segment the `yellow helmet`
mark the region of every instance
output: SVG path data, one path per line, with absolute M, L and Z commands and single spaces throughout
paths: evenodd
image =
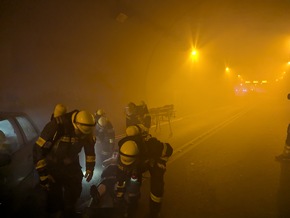
M 82 110 L 82 111 L 75 112 L 72 116 L 72 122 L 74 126 L 75 129 L 77 129 L 84 134 L 88 134 L 92 133 L 96 124 L 94 116 L 90 113 L 86 111 Z
M 130 141 L 126 141 L 124 144 L 123 143 L 120 149 L 120 160 L 122 164 L 126 165 L 130 165 L 134 163 L 138 154 L 139 154 L 139 150 L 137 145 L 135 141 L 129 140 Z
M 105 114 L 105 111 L 102 109 L 98 109 L 95 114 L 98 116 L 101 116 Z
M 147 128 L 142 124 L 135 124 L 137 125 L 129 126 L 126 128 L 126 135 L 129 136 L 133 136 L 140 135 L 145 136 L 143 135 L 148 135 L 148 128 Z
M 140 133 L 140 129 L 135 125 L 133 126 L 128 126 L 126 129 L 126 135 L 129 136 L 133 136 L 141 134 Z
M 59 103 L 59 104 L 56 105 L 54 109 L 53 116 L 56 117 L 60 116 L 66 113 L 67 111 L 67 109 L 65 105 Z

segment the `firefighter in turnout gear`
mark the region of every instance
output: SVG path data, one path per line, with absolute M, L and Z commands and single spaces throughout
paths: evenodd
M 276 160 L 279 161 L 285 161 L 290 162 L 290 124 L 288 124 L 287 133 L 287 134 L 284 147 L 282 154 L 281 154 L 277 156 L 276 155 Z M 289 101 L 290 99 L 290 92 L 287 97 L 288 99 Z
M 148 129 L 147 130 L 148 133 L 151 126 L 151 116 L 149 112 L 148 108 L 144 101 L 140 101 L 142 102 L 138 105 L 132 102 L 128 103 L 128 104 L 125 109 L 126 117 L 126 128 L 133 125 L 140 124 L 141 124 Z
M 289 123 L 287 130 L 287 134 L 285 142 L 284 149 L 282 154 L 276 157 L 276 160 L 281 161 L 289 161 L 290 163 L 290 125 Z
M 34 146 L 33 151 L 33 158 L 36 169 L 39 175 L 40 184 L 46 192 L 47 202 L 47 211 L 50 216 L 74 217 L 76 203 L 80 196 L 82 189 L 82 184 L 83 176 L 88 183 L 92 178 L 95 165 L 95 152 L 94 148 L 95 142 L 95 138 L 93 135 L 93 131 L 95 127 L 95 120 L 93 115 L 86 111 L 75 110 L 53 118 L 50 122 L 46 124 Z M 86 172 L 84 176 L 79 162 L 79 154 L 83 147 L 86 158 Z
M 119 146 L 119 156 L 117 177 L 116 194 L 117 199 L 122 199 L 126 191 L 126 182 L 128 182 L 128 178 L 135 178 L 135 182 L 142 183 L 142 174 L 149 170 L 150 174 L 150 197 L 149 204 L 150 208 L 149 217 L 154 218 L 159 216 L 161 208 L 164 189 L 164 176 L 166 169 L 166 163 L 173 152 L 173 149 L 169 143 L 162 142 L 143 131 L 145 127 L 139 124 L 140 125 L 129 126 L 126 130 L 127 136 L 120 140 L 118 144 Z M 133 203 L 138 201 L 138 195 L 137 197 L 130 200 Z
M 112 156 L 113 152 L 115 148 L 115 131 L 112 124 L 109 119 L 105 116 L 103 115 L 102 117 L 101 115 L 97 121 L 96 128 L 96 133 L 97 142 L 96 144 L 98 150 L 99 148 L 101 155 L 101 157 L 102 161 Z

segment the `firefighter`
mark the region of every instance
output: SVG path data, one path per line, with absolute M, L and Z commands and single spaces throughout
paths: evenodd
M 276 160 L 279 161 L 286 161 L 290 162 L 290 124 L 288 124 L 287 133 L 287 134 L 284 147 L 282 154 L 281 154 L 277 156 L 276 155 Z M 290 92 L 287 97 L 288 99 L 289 101 L 290 99 Z
M 127 136 L 121 139 L 118 144 L 119 148 L 119 158 L 118 165 L 119 169 L 117 173 L 116 195 L 117 201 L 121 201 L 126 191 L 126 183 L 128 178 L 135 178 L 136 182 L 142 183 L 142 174 L 149 170 L 150 173 L 150 194 L 149 207 L 150 205 L 149 217 L 154 218 L 159 216 L 161 208 L 164 189 L 164 176 L 166 169 L 166 163 L 171 155 L 172 155 L 173 149 L 169 143 L 162 142 L 148 134 L 142 132 L 143 127 L 141 124 L 127 127 L 126 132 Z M 138 200 L 136 197 L 135 202 Z
M 284 147 L 283 153 L 276 157 L 276 160 L 279 161 L 289 161 L 290 163 L 290 125 L 289 123 L 287 130 L 287 134 Z
M 132 102 L 128 103 L 128 104 L 125 109 L 126 117 L 126 128 L 132 125 L 141 124 L 143 124 L 147 129 L 147 131 L 148 133 L 151 126 L 151 116 L 149 112 L 148 108 L 145 102 L 144 101 L 140 101 L 142 102 L 138 105 Z
M 76 203 L 80 196 L 82 189 L 82 182 L 83 176 L 88 183 L 92 178 L 95 165 L 95 152 L 94 148 L 95 142 L 95 138 L 93 135 L 93 131 L 95 127 L 95 120 L 92 114 L 83 110 L 75 110 L 54 118 L 45 126 L 35 144 L 33 150 L 33 160 L 40 179 L 40 186 L 46 191 L 47 211 L 50 216 L 74 217 L 76 213 Z M 83 147 L 86 158 L 85 175 L 83 175 L 80 163 L 79 162 L 79 154 Z
M 276 160 L 279 161 L 289 161 L 290 163 L 290 125 L 289 123 L 287 130 L 287 134 L 284 147 L 283 153 L 277 156 L 276 155 Z
M 102 161 L 112 156 L 113 152 L 115 148 L 115 131 L 113 126 L 109 119 L 105 116 L 103 115 L 97 120 L 96 131 L 96 135 L 97 141 L 96 145 L 98 149 L 100 149 L 101 156 Z

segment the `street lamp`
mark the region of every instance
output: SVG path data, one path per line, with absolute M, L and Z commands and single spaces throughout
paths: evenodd
M 228 74 L 230 72 L 230 68 L 228 67 L 227 66 L 225 70 Z
M 193 61 L 197 61 L 198 57 L 198 51 L 195 49 L 194 48 L 191 52 L 191 58 Z

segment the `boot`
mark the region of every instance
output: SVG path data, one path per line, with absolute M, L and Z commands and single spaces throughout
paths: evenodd
M 91 197 L 90 207 L 97 207 L 100 202 L 101 197 L 98 190 L 98 187 L 94 185 L 92 185 L 90 189 L 90 193 Z
M 150 204 L 149 202 L 150 210 L 148 218 L 159 218 L 160 216 L 161 206 L 161 202 L 155 202 L 151 200 L 153 199 L 150 199 Z

